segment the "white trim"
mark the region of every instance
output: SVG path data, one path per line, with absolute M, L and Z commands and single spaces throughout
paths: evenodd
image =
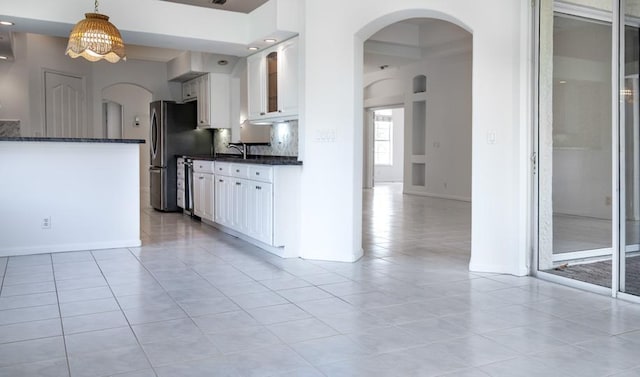
M 599 286 L 594 284 L 588 283 L 581 281 L 541 271 L 537 271 L 534 276 L 542 280 L 547 281 L 582 290 L 606 296 L 611 296 L 611 288 Z
M 629 302 L 637 304 L 640 304 L 640 296 L 638 296 L 623 292 L 618 292 L 616 297 L 619 299 Z
M 0 257 L 38 254 L 51 253 L 94 250 L 139 247 L 143 244 L 140 239 L 136 240 L 127 240 L 104 242 L 85 243 L 73 244 L 67 244 L 48 246 L 39 246 L 19 248 L 4 248 L 0 249 Z
M 529 270 L 523 266 L 518 266 L 517 272 L 514 274 L 513 266 L 509 265 L 478 264 L 474 263 L 469 263 L 469 272 L 484 272 L 500 274 L 507 274 L 517 276 L 529 276 Z
M 612 250 L 612 269 L 611 296 L 615 298 L 620 286 L 620 259 L 622 252 L 620 245 L 624 245 L 624 234 L 620 226 L 627 223 L 620 218 L 625 215 L 624 202 L 625 195 L 620 191 L 622 178 L 619 170 L 624 167 L 624 145 L 619 145 L 625 133 L 621 138 L 620 127 L 623 127 L 624 117 L 619 111 L 623 105 L 620 101 L 620 90 L 624 85 L 624 78 L 621 74 L 621 46 L 624 41 L 624 24 L 621 16 L 620 1 L 612 1 L 612 14 L 614 15 L 612 25 L 612 56 L 611 67 L 612 93 L 611 97 L 612 115 L 611 123 L 612 137 L 612 180 L 611 184 L 612 206 Z
M 562 253 L 554 253 L 552 257 L 552 261 L 555 262 L 569 261 L 573 260 L 591 258 L 606 256 L 610 256 L 614 253 L 612 248 L 602 248 L 600 249 L 596 249 L 581 251 Z
M 558 0 L 554 1 L 554 6 L 553 11 L 559 13 L 566 14 L 566 15 L 582 17 L 591 19 L 604 21 L 608 22 L 612 22 L 613 16 L 612 17 L 613 12 L 609 12 L 607 11 L 574 4 L 566 3 Z

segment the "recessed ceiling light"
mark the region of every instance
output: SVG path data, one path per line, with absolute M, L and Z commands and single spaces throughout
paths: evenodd
M 0 21 L 0 25 L 8 26 L 12 26 L 16 24 L 15 23 L 8 21 Z
M 561 84 L 565 84 L 568 82 L 564 80 L 560 80 L 559 83 Z
M 264 42 L 269 43 L 273 43 L 277 42 L 277 40 L 272 38 L 271 38 L 264 39 Z
M 0 55 L 0 60 L 8 60 L 8 58 L 9 57 L 5 56 Z
M 226 60 L 219 60 L 217 63 L 218 65 L 223 66 L 227 65 L 228 63 L 228 61 Z
M 253 46 L 249 47 L 248 46 L 248 50 L 252 51 L 256 51 L 260 48 Z

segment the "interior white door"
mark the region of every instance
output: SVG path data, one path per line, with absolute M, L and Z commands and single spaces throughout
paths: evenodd
M 45 132 L 47 137 L 88 137 L 86 117 L 86 104 L 85 87 L 83 78 L 67 74 L 45 71 L 44 75 L 45 81 Z

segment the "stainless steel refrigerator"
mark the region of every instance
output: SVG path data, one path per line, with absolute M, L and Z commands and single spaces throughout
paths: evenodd
M 197 130 L 197 102 L 192 102 L 180 104 L 172 101 L 155 101 L 150 104 L 150 159 L 151 163 L 150 172 L 150 183 L 151 207 L 161 211 L 178 211 L 177 202 L 177 155 L 213 155 L 213 139 L 211 130 Z

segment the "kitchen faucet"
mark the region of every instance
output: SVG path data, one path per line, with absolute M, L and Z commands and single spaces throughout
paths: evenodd
M 230 142 L 225 146 L 229 149 L 234 149 L 240 152 L 243 159 L 247 159 L 247 157 L 249 150 L 251 146 L 269 146 L 272 144 L 268 142 L 249 142 L 251 143 L 240 142 L 232 143 Z
M 243 159 L 247 159 L 247 154 L 248 148 L 247 144 L 241 142 L 239 143 L 229 143 L 227 144 L 227 148 L 232 149 L 239 151 Z

